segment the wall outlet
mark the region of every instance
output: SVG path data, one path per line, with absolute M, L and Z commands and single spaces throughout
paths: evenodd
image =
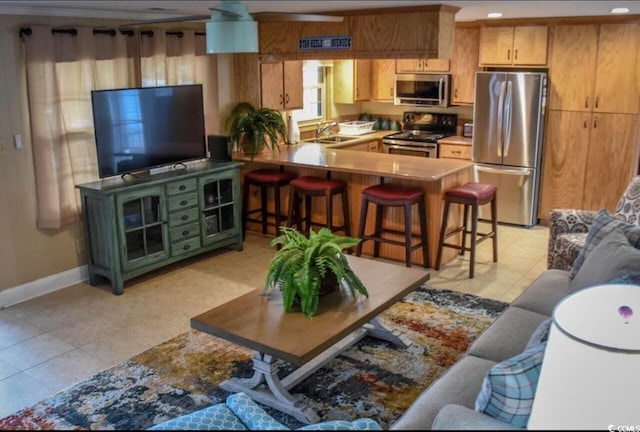
M 76 239 L 76 249 L 78 254 L 83 254 L 85 251 L 85 242 L 83 238 L 79 238 L 81 239 Z

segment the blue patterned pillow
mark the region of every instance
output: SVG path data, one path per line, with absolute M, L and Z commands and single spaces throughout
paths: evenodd
M 636 248 L 640 248 L 640 226 L 633 224 L 628 224 L 616 218 L 602 208 L 598 213 L 594 219 L 592 224 L 589 228 L 586 241 L 578 256 L 573 263 L 570 275 L 570 279 L 574 279 L 580 268 L 583 264 L 588 254 L 609 234 L 615 231 L 623 233 L 629 241 L 630 245 Z
M 297 430 L 383 430 L 379 424 L 373 420 L 366 418 L 358 419 L 354 421 L 349 421 L 339 420 L 329 421 L 313 424 L 298 428 Z
M 240 420 L 246 425 L 249 430 L 287 430 L 290 429 L 275 420 L 259 406 L 245 393 L 237 393 L 229 396 L 226 401 L 227 405 Z
M 536 330 L 532 333 L 528 342 L 525 347 L 525 351 L 530 348 L 534 346 L 542 343 L 546 343 L 548 339 L 553 318 L 549 317 L 540 323 Z
M 625 276 L 618 277 L 607 283 L 609 284 L 621 284 L 636 285 L 640 286 L 640 275 L 623 275 Z
M 149 428 L 148 430 L 247 430 L 247 428 L 234 414 L 225 404 L 220 403 L 161 423 Z
M 517 355 L 493 366 L 487 373 L 483 382 L 481 390 L 476 400 L 475 410 L 517 427 L 526 428 L 533 403 L 542 364 L 546 342 L 531 347 Z

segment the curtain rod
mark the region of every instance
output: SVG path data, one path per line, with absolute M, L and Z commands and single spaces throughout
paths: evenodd
M 52 34 L 69 34 L 73 36 L 77 36 L 77 29 L 73 28 L 67 29 L 51 29 Z M 117 32 L 115 29 L 94 29 L 92 34 L 108 34 L 112 36 L 116 36 Z M 19 37 L 29 36 L 33 33 L 30 27 L 24 27 L 19 29 Z M 166 35 L 173 35 L 182 38 L 185 34 L 181 31 L 167 31 Z M 123 29 L 119 32 L 124 35 L 131 36 L 135 34 L 134 30 Z M 152 37 L 154 33 L 151 29 L 146 31 L 140 31 L 140 35 Z M 200 36 L 204 36 L 207 34 L 203 32 L 195 32 L 195 35 Z

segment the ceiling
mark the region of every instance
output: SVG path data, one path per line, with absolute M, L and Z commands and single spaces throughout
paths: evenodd
M 484 20 L 489 12 L 502 12 L 502 19 L 539 17 L 608 15 L 613 7 L 626 7 L 630 9 L 630 14 L 640 14 L 640 0 L 590 1 L 450 1 L 360 0 L 354 1 L 320 0 L 287 0 L 281 1 L 259 0 L 242 1 L 248 8 L 250 12 L 325 12 L 356 9 L 364 9 L 441 4 L 461 7 L 455 18 L 457 22 Z M 204 15 L 212 13 L 207 9 L 221 2 L 217 0 L 203 1 L 177 0 L 131 1 L 86 1 L 82 0 L 62 1 L 0 1 L 0 14 L 21 15 L 72 16 L 78 17 L 107 18 L 135 20 L 162 19 L 193 15 Z

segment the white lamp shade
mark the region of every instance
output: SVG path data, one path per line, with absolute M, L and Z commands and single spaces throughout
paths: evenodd
M 638 425 L 640 421 L 640 398 L 636 390 L 640 387 L 640 287 L 631 285 L 602 285 L 582 290 L 566 298 L 556 307 L 533 404 L 532 410 L 527 429 L 591 429 L 606 430 L 611 426 Z
M 222 53 L 256 53 L 259 51 L 258 40 L 258 25 L 257 21 L 237 20 L 230 21 L 210 21 L 206 22 L 206 47 L 207 53 L 213 54 Z

